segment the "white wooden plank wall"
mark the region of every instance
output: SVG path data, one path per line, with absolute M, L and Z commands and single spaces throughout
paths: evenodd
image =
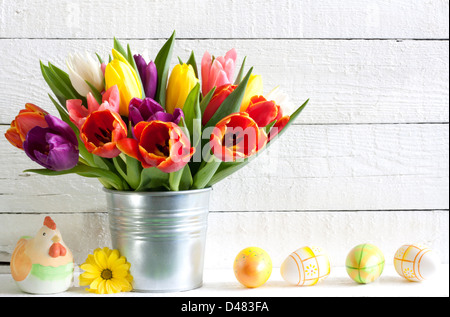
M 444 263 L 448 263 L 449 235 L 449 0 L 377 1 L 350 0 L 346 1 L 321 0 L 208 1 L 204 0 L 174 1 L 102 1 L 0 0 L 0 134 L 4 134 L 13 118 L 26 102 L 32 102 L 55 113 L 47 96 L 50 92 L 40 74 L 39 60 L 49 61 L 63 68 L 66 54 L 79 50 L 109 54 L 114 35 L 148 58 L 154 58 L 160 46 L 175 28 L 177 37 L 174 55 L 186 60 L 193 49 L 199 62 L 205 49 L 219 56 L 234 46 L 238 52 L 238 64 L 247 55 L 247 65 L 253 65 L 255 72 L 263 76 L 265 93 L 279 84 L 296 106 L 311 97 L 310 104 L 287 133 L 269 150 L 244 169 L 214 187 L 209 221 L 206 267 L 231 267 L 235 255 L 245 246 L 256 245 L 267 250 L 277 267 L 292 250 L 305 245 L 318 245 L 328 250 L 335 266 L 343 265 L 348 252 L 356 243 L 371 242 L 380 246 L 389 262 L 398 247 L 405 243 L 420 242 L 438 250 Z M 37 166 L 0 136 L 0 262 L 7 263 L 19 235 L 34 234 L 46 214 L 53 217 L 75 255 L 76 262 L 80 264 L 95 247 L 110 246 L 105 204 L 100 184 L 95 180 L 72 176 L 54 178 L 28 174 L 21 171 Z

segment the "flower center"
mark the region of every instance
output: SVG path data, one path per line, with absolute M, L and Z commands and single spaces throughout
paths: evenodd
M 108 280 L 112 278 L 112 271 L 109 269 L 104 269 L 101 273 L 102 280 L 103 279 Z
M 155 146 L 159 152 L 155 153 L 161 156 L 169 157 L 170 156 L 169 139 L 166 139 L 165 143 L 163 145 L 161 144 L 156 144 Z
M 96 138 L 99 144 L 100 147 L 106 143 L 112 142 L 111 141 L 111 131 L 104 129 L 101 127 L 99 127 L 97 131 L 101 133 L 94 133 L 94 135 Z
M 234 147 L 238 144 L 243 141 L 244 137 L 241 136 L 239 132 L 235 133 L 233 132 L 229 132 L 231 133 L 225 133 L 225 134 L 222 139 L 222 144 L 227 147 Z

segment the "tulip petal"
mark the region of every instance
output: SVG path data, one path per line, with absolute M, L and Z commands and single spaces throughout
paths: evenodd
M 89 113 L 91 113 L 95 111 L 99 110 L 100 105 L 99 104 L 91 92 L 89 92 L 86 97 L 88 106 Z
M 249 79 L 242 102 L 240 111 L 246 111 L 251 99 L 253 96 L 262 95 L 263 91 L 262 77 L 260 75 L 256 75 L 252 74 Z
M 253 97 L 246 111 L 250 116 L 257 124 L 260 127 L 264 127 L 275 120 L 278 115 L 278 111 L 279 107 L 272 101 L 266 101 L 263 97 L 262 101 L 256 100 L 258 102 L 254 103 L 252 102 L 256 99 Z
M 17 129 L 18 132 L 22 139 L 24 141 L 27 134 L 30 130 L 36 126 L 45 127 L 49 126 L 47 124 L 44 118 L 41 114 L 32 112 L 26 112 L 21 114 L 16 118 L 15 122 Z
M 267 142 L 270 142 L 276 135 L 280 133 L 290 120 L 290 116 L 288 115 L 286 115 L 276 122 L 275 124 L 270 131 L 267 140 Z
M 137 140 L 130 138 L 124 138 L 119 140 L 118 140 L 116 144 L 119 150 L 129 156 L 139 160 L 142 159 L 140 156 L 138 143 Z
M 184 64 L 177 64 L 173 69 L 169 79 L 169 82 L 167 87 L 166 104 L 166 112 L 173 114 L 175 108 L 179 108 L 182 109 L 186 100 L 186 99 L 190 92 L 198 82 L 194 69 L 192 65 Z
M 78 143 L 75 133 L 68 124 L 54 116 L 46 115 L 45 117 L 48 127 L 44 128 L 37 126 L 29 131 L 23 145 L 26 154 L 34 161 L 48 169 L 58 171 L 70 169 L 77 165 L 79 156 Z
M 142 93 L 140 83 L 135 71 L 123 57 L 122 55 L 113 49 L 113 54 L 115 57 L 119 56 L 119 58 L 112 60 L 106 67 L 105 72 L 105 76 L 106 90 L 117 84 L 118 89 L 120 93 L 120 101 L 119 112 L 121 115 L 128 116 L 128 106 L 131 99 L 135 97 L 141 97 Z
M 15 127 L 12 127 L 13 123 L 11 123 L 11 127 L 9 128 L 5 134 L 6 139 L 13 145 L 18 148 L 21 149 L 23 149 L 23 141 L 20 136 Z
M 108 108 L 118 113 L 120 109 L 120 93 L 118 88 L 117 85 L 113 85 L 113 86 L 106 90 L 102 97 L 102 102 L 108 102 L 109 106 Z
M 223 71 L 217 72 L 215 80 L 213 86 L 219 87 L 220 86 L 227 84 L 231 83 L 230 82 L 225 71 L 221 70 Z
M 211 56 L 208 51 L 205 51 L 205 52 L 202 58 L 201 65 L 202 86 L 202 93 L 204 97 L 209 91 L 210 91 L 212 87 L 209 81 L 209 76 L 211 67 L 211 63 L 212 59 Z

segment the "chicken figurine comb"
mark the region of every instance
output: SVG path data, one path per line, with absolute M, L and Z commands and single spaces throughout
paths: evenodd
M 22 237 L 17 243 L 10 262 L 11 273 L 13 278 L 20 289 L 24 292 L 36 294 L 52 294 L 66 291 L 72 285 L 74 266 L 73 255 L 63 241 L 60 233 L 56 226 L 55 222 L 48 216 L 44 220 L 43 225 L 34 237 Z

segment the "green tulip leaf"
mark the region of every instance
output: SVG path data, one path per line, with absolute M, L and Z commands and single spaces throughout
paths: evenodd
M 67 99 L 81 99 L 85 102 L 85 98 L 78 93 L 73 86 L 71 82 L 68 74 L 54 65 L 52 65 L 49 61 L 48 65 L 48 67 L 50 71 L 50 76 L 52 79 L 54 83 Z
M 245 65 L 245 62 L 247 57 L 245 56 L 242 63 L 238 74 L 235 80 L 234 85 L 239 85 L 242 79 L 243 74 Z
M 126 59 L 127 57 L 127 53 L 121 44 L 119 40 L 115 37 L 114 38 L 114 46 L 113 46 L 115 50 L 122 54 Z
M 146 168 L 142 169 L 139 186 L 134 190 L 138 191 L 142 191 L 153 190 L 163 188 L 170 190 L 170 188 L 168 184 L 169 180 L 169 174 L 161 171 L 155 167 Z
M 101 92 L 98 91 L 91 83 L 86 80 L 85 79 L 86 84 L 90 87 L 92 94 L 96 100 L 99 104 L 100 106 L 102 103 L 102 96 Z
M 278 120 L 275 120 L 273 121 L 264 127 L 264 132 L 265 130 L 266 134 L 268 134 L 277 121 Z
M 190 166 L 186 164 L 184 167 L 179 170 L 175 172 L 169 173 L 169 184 L 170 190 L 174 191 L 185 190 L 189 189 L 192 183 L 192 176 L 189 167 Z
M 128 156 L 126 156 L 127 177 L 126 179 L 131 188 L 135 189 L 136 188 L 140 185 L 140 181 L 142 169 L 142 165 L 140 161 L 132 157 Z
M 195 74 L 196 77 L 199 78 L 198 72 L 197 65 L 194 53 L 194 51 L 191 51 L 190 57 L 186 63 L 187 64 L 192 66 L 194 70 Z
M 123 160 L 120 156 L 119 156 L 112 158 L 112 161 L 116 170 L 122 177 L 122 178 L 127 179 L 127 175 L 126 172 L 127 168 Z
M 187 190 L 191 187 L 193 183 L 193 178 L 190 169 L 189 165 L 186 165 L 183 170 L 179 185 L 179 190 Z
M 55 171 L 47 169 L 28 169 L 23 172 L 30 172 L 48 176 L 56 176 L 74 173 L 81 175 L 85 177 L 89 177 L 98 178 L 105 181 L 117 190 L 124 190 L 128 189 L 128 187 L 119 176 L 109 171 L 100 168 L 94 167 L 79 163 L 79 164 L 72 168 L 67 170 L 59 171 Z
M 98 60 L 100 64 L 103 64 L 104 62 L 100 55 L 97 53 L 94 54 L 96 55 Z
M 220 160 L 210 153 L 207 159 L 203 162 L 196 174 L 194 175 L 192 189 L 201 189 L 206 187 L 220 166 L 222 162 Z
M 54 84 L 53 80 L 54 80 L 50 75 L 50 71 L 48 67 L 46 66 L 40 61 L 40 65 L 41 71 L 42 74 L 44 79 L 56 97 L 65 108 L 65 103 L 67 99 L 62 92 L 58 89 L 57 85 Z
M 189 132 L 191 144 L 195 148 L 200 140 L 201 136 L 201 128 L 202 130 L 201 121 L 201 113 L 199 100 L 200 92 L 200 85 L 198 82 L 190 92 L 187 97 L 183 107 L 184 119 L 185 125 Z M 196 140 L 193 139 L 196 138 Z
M 207 185 L 207 187 L 209 187 L 224 179 L 234 173 L 241 169 L 243 167 L 247 165 L 255 156 L 253 156 L 245 159 L 241 162 L 223 162 L 212 177 L 210 179 Z
M 202 118 L 204 113 L 206 109 L 206 108 L 211 100 L 213 96 L 216 89 L 216 87 L 214 87 L 206 94 L 208 95 L 204 96 L 200 103 L 201 116 Z
M 167 81 L 168 81 L 169 69 L 173 50 L 175 35 L 175 30 L 171 36 L 162 47 L 158 53 L 154 61 L 157 69 L 158 77 L 158 83 L 156 95 L 156 101 L 164 108 L 165 108 Z

